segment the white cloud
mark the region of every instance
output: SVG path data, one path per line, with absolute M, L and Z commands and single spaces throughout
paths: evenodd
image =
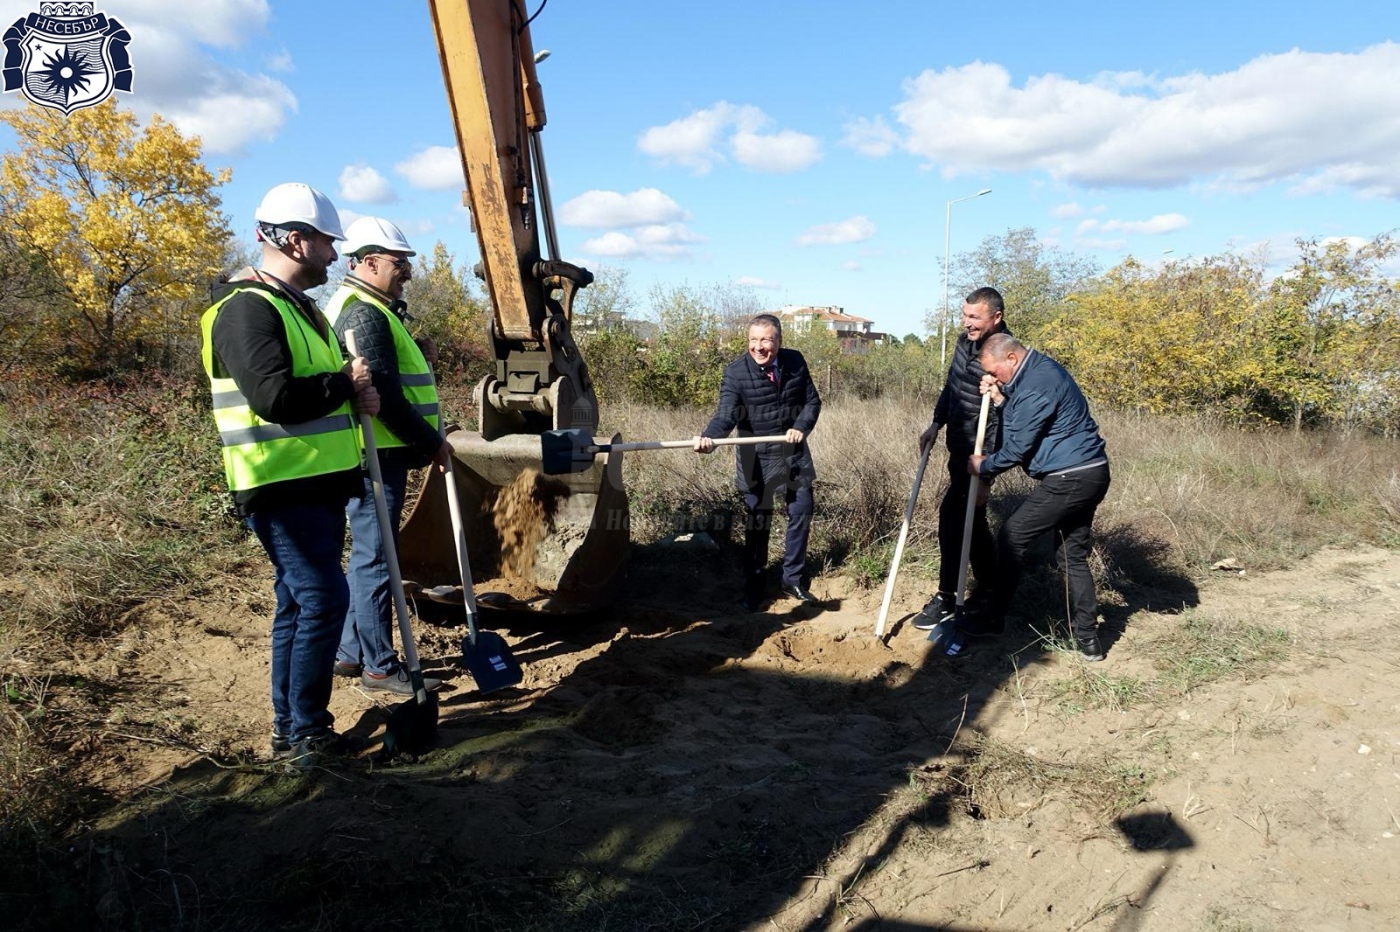
M 1091 218 L 1081 221 L 1076 230 L 1076 234 L 1083 234 L 1091 232 L 1158 235 L 1182 229 L 1189 225 L 1190 220 L 1180 213 L 1158 214 L 1147 220 L 1137 221 L 1129 221 L 1114 219 L 1102 221 Z
M 820 145 L 817 138 L 786 129 L 775 133 L 763 132 L 774 122 L 756 106 L 732 104 L 726 101 L 719 101 L 711 107 L 699 110 L 662 126 L 648 128 L 638 139 L 638 149 L 666 164 L 679 164 L 702 174 L 726 160 L 722 148 L 727 135 L 729 154 L 740 164 L 757 171 L 784 173 L 804 169 L 820 158 Z
M 1049 212 L 1051 216 L 1058 219 L 1068 219 L 1078 216 L 1083 213 L 1083 209 L 1077 202 L 1070 202 L 1058 205 Z
M 277 52 L 269 55 L 265 61 L 265 65 L 269 70 L 277 72 L 290 72 L 294 70 L 294 62 L 290 53 L 286 49 L 282 49 Z
M 460 190 L 466 187 L 461 161 L 456 147 L 440 146 L 430 146 L 395 165 L 395 171 L 416 188 L 431 190 Z
M 1044 171 L 1057 180 L 1088 186 L 1168 187 L 1197 181 L 1249 187 L 1284 182 L 1301 194 L 1347 187 L 1372 196 L 1400 197 L 1400 98 L 1391 91 L 1400 79 L 1400 44 L 1387 41 L 1355 53 L 1314 53 L 1297 50 L 1261 56 L 1230 72 L 1147 78 L 1134 72 L 1099 75 L 1087 82 L 1055 74 L 1033 76 L 1017 88 L 1002 65 L 980 62 L 923 73 L 904 83 L 904 100 L 893 108 L 904 150 L 936 164 L 946 175 L 991 171 Z
M 735 160 L 752 170 L 776 173 L 789 173 L 802 170 L 815 163 L 821 156 L 820 145 L 817 138 L 789 130 L 767 135 L 751 132 L 738 132 L 732 137 L 731 146 Z
M 738 107 L 722 101 L 709 108 L 699 110 L 665 125 L 649 128 L 639 137 L 638 148 L 644 153 L 667 163 L 679 164 L 691 168 L 700 173 L 708 172 L 714 163 L 723 159 L 717 148 L 718 137 L 726 127 L 737 120 L 761 117 L 761 113 L 755 107 Z
M 188 0 L 125 0 L 117 7 L 104 9 L 130 31 L 134 73 L 133 94 L 117 93 L 120 103 L 145 121 L 158 112 L 186 135 L 200 137 L 206 154 L 238 152 L 251 142 L 273 140 L 297 107 L 297 98 L 285 84 L 267 74 L 246 72 L 217 61 L 213 50 L 239 47 L 265 36 L 271 10 L 266 0 L 201 0 L 194 16 Z M 0 18 L 6 24 L 37 9 L 37 2 L 0 2 Z M 276 60 L 268 63 L 267 70 L 275 70 Z M 6 95 L 6 105 L 19 95 Z
M 860 272 L 864 270 L 864 267 L 858 262 L 854 260 L 847 260 L 841 264 L 842 270 L 852 272 Z
M 560 209 L 560 222 L 565 225 L 580 227 L 629 227 L 669 223 L 689 219 L 689 215 L 672 198 L 655 188 L 644 188 L 627 194 L 602 190 L 590 190 L 566 202 Z
M 121 0 L 120 5 L 105 5 L 108 15 L 116 18 L 125 25 L 158 23 L 178 30 L 198 42 L 216 46 L 239 47 L 260 33 L 270 17 L 269 0 L 200 0 L 196 16 L 189 0 Z M 29 3 L 30 8 L 37 7 L 37 3 Z
M 1369 244 L 1372 240 L 1357 236 L 1333 236 L 1321 239 L 1319 244 L 1325 247 L 1337 243 L 1345 243 L 1349 251 L 1354 252 Z
M 362 164 L 345 166 L 339 177 L 339 190 L 338 197 L 351 202 L 380 204 L 396 201 L 396 195 L 390 183 L 375 168 Z
M 899 141 L 899 134 L 890 127 L 882 116 L 878 116 L 873 119 L 858 118 L 846 124 L 842 144 L 864 155 L 872 157 L 882 157 L 889 154 Z
M 813 226 L 799 236 L 797 242 L 801 246 L 845 244 L 864 241 L 870 239 L 876 231 L 875 225 L 865 216 L 859 215 L 841 221 Z
M 587 241 L 580 247 L 583 253 L 595 256 L 618 259 L 631 258 L 646 258 L 669 260 L 684 258 L 690 255 L 689 245 L 704 242 L 704 238 L 692 233 L 679 223 L 668 223 L 640 227 L 630 233 L 612 231 Z
M 418 219 L 404 221 L 397 224 L 405 235 L 410 238 L 410 243 L 413 244 L 415 240 L 422 240 L 431 237 L 435 231 L 435 225 L 430 219 Z M 420 253 L 426 251 L 419 245 L 414 248 Z
M 735 279 L 733 283 L 738 286 L 747 287 L 764 290 L 779 290 L 783 287 L 780 283 L 768 281 L 759 277 L 744 275 Z
M 206 154 L 236 153 L 254 141 L 270 142 L 275 139 L 285 123 L 288 114 L 297 112 L 297 99 L 285 86 L 271 78 L 229 72 L 222 77 L 232 82 L 211 93 L 207 86 L 203 95 L 150 108 L 151 97 L 131 102 L 131 109 L 144 117 L 154 110 L 170 120 L 185 136 L 199 136 Z M 238 113 L 238 120 L 229 120 L 229 113 Z

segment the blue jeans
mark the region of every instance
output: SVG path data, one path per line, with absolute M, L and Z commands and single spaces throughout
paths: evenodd
M 760 594 L 767 555 L 771 526 L 777 498 L 781 495 L 788 518 L 782 562 L 782 585 L 801 587 L 814 508 L 814 500 L 811 485 L 778 485 L 774 484 L 746 494 L 745 577 L 746 592 L 750 595 Z
M 348 591 L 341 565 L 345 528 L 344 510 L 337 505 L 298 505 L 248 515 L 245 523 L 256 534 L 273 564 L 276 605 L 271 638 L 271 679 L 274 732 L 296 741 L 331 728 L 335 720 L 327 708 L 332 690 L 332 670 L 336 641 L 348 602 Z
M 362 495 L 351 499 L 346 507 L 352 538 L 351 554 L 346 572 L 350 594 L 350 604 L 345 615 L 336 660 L 351 665 L 363 665 L 366 672 L 378 675 L 391 673 L 399 667 L 399 660 L 394 648 L 392 634 L 394 607 L 388 566 L 383 552 L 382 533 L 377 516 L 371 479 L 366 475 Z M 393 538 L 397 553 L 398 531 L 406 491 L 408 468 L 379 457 L 386 503 L 393 526 Z

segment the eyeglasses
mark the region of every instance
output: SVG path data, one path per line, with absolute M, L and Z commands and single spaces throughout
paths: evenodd
M 410 270 L 412 264 L 410 259 L 394 257 L 386 254 L 372 254 L 364 257 L 365 259 L 374 258 L 390 263 L 397 271 L 406 271 Z

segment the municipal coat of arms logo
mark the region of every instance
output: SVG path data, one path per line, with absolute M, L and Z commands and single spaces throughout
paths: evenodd
M 33 103 L 69 114 L 78 109 L 99 104 L 116 90 L 131 93 L 133 75 L 128 50 L 131 35 L 119 21 L 94 10 L 94 2 L 41 2 L 38 11 L 14 22 L 4 33 L 3 88 L 5 93 L 19 91 Z

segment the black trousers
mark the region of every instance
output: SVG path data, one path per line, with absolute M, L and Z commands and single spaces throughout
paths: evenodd
M 745 535 L 745 591 L 752 596 L 762 595 L 763 575 L 767 562 L 768 547 L 776 500 L 781 499 L 787 513 L 788 520 L 782 564 L 782 585 L 801 586 L 814 510 L 814 500 L 811 485 L 768 486 L 745 495 L 746 516 Z
M 940 550 L 939 591 L 956 596 L 962 541 L 971 476 L 967 472 L 967 456 L 951 456 L 948 465 L 950 482 L 939 509 L 938 537 Z M 986 504 L 975 507 L 970 554 L 970 566 L 979 586 L 987 589 L 996 580 L 995 545 L 987 520 Z
M 1098 505 L 1103 501 L 1110 484 L 1110 468 L 1107 464 L 1058 476 L 1047 477 L 1003 524 L 996 539 L 996 577 L 992 605 L 997 615 L 1005 615 L 1022 572 L 1026 553 L 1035 540 L 1047 532 L 1053 534 L 1055 561 L 1067 579 L 1073 632 L 1081 639 L 1093 634 L 1096 628 L 1097 604 L 1095 585 L 1087 560 L 1092 546 L 1092 522 Z

